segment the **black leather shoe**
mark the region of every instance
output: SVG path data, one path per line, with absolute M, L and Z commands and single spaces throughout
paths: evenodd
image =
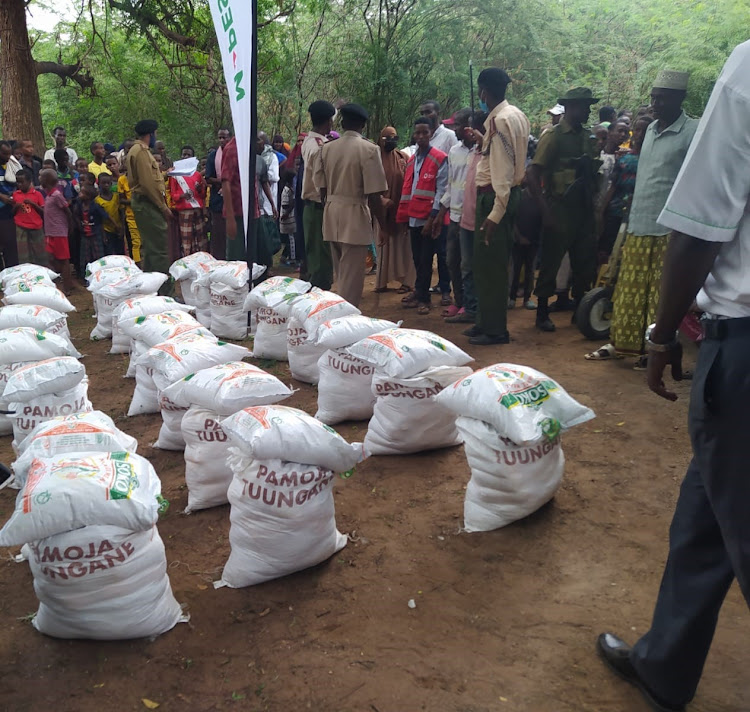
M 474 337 L 478 336 L 482 334 L 482 330 L 475 324 L 462 332 L 463 335 L 470 337 Z
M 556 331 L 556 327 L 549 317 L 544 318 L 536 320 L 536 328 L 544 332 L 552 332 Z
M 474 345 L 484 346 L 504 344 L 510 344 L 510 338 L 508 332 L 501 336 L 493 336 L 486 334 L 481 334 L 469 338 L 469 344 Z
M 603 633 L 597 637 L 597 651 L 604 661 L 615 673 L 628 682 L 636 686 L 655 712 L 682 712 L 686 709 L 684 705 L 675 706 L 670 705 L 656 697 L 641 679 L 630 661 L 631 647 L 618 637 L 610 633 Z

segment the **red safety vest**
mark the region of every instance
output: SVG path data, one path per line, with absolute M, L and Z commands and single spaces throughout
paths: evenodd
M 410 218 L 425 220 L 430 216 L 436 194 L 437 176 L 439 169 L 447 157 L 446 153 L 431 147 L 423 161 L 416 187 L 412 196 L 412 186 L 414 178 L 414 170 L 417 154 L 412 155 L 407 164 L 401 197 L 396 217 L 396 223 L 407 223 Z
M 178 211 L 197 209 L 201 209 L 205 207 L 205 200 L 206 188 L 203 178 L 197 170 L 192 176 L 170 176 L 169 181 L 170 193 L 172 200 L 174 209 Z

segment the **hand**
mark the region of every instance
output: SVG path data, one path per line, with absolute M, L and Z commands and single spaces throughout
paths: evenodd
M 278 221 L 279 217 L 279 214 L 277 209 L 275 208 L 277 207 L 272 206 L 272 211 L 274 220 L 277 221 Z
M 22 202 L 25 204 L 31 205 L 35 205 L 35 202 L 32 200 L 27 198 Z
M 432 217 L 428 218 L 428 219 L 423 227 L 422 234 L 423 237 L 432 237 L 432 231 L 434 220 Z
M 667 390 L 662 377 L 667 366 L 671 366 L 671 371 L 673 380 L 678 381 L 682 380 L 682 345 L 678 343 L 673 349 L 665 352 L 648 351 L 647 380 L 649 389 L 661 397 L 671 401 L 677 400 L 678 396 L 673 392 Z
M 480 228 L 480 232 L 482 233 L 485 246 L 489 246 L 491 240 L 494 233 L 494 230 L 497 225 L 498 224 L 488 218 L 487 217 Z

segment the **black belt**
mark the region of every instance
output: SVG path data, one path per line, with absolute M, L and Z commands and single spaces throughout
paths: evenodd
M 742 318 L 718 319 L 706 319 L 702 320 L 703 331 L 705 339 L 723 340 L 729 338 L 745 336 L 750 336 L 750 317 L 744 317 Z

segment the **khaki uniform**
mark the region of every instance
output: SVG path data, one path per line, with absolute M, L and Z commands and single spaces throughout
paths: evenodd
M 533 162 L 542 169 L 544 194 L 552 216 L 552 226 L 543 228 L 540 270 L 535 293 L 541 300 L 555 295 L 557 273 L 565 253 L 569 253 L 573 278 L 572 297 L 579 301 L 591 287 L 596 275 L 596 250 L 593 196 L 596 190 L 595 177 L 601 164 L 598 158 L 594 140 L 588 127 L 580 127 L 577 131 L 564 117 L 559 124 L 540 138 Z M 589 167 L 585 168 L 584 161 L 590 161 Z M 587 179 L 581 172 L 589 174 Z
M 326 290 L 330 289 L 333 281 L 333 271 L 330 248 L 324 241 L 322 229 L 323 211 L 320 195 L 314 184 L 313 177 L 317 168 L 321 150 L 325 142 L 325 137 L 311 130 L 304 139 L 301 149 L 304 166 L 302 189 L 301 195 L 304 201 L 303 220 L 307 268 L 309 279 L 312 285 Z
M 367 249 L 374 239 L 374 226 L 367 196 L 386 192 L 388 188 L 379 148 L 354 131 L 345 131 L 341 138 L 323 146 L 313 178 L 316 189 L 326 189 L 327 195 L 323 216 L 323 238 L 330 245 L 336 279 L 337 292 L 350 303 L 358 305 L 362 295 Z
M 167 250 L 168 240 L 168 224 L 161 210 L 166 206 L 164 178 L 150 150 L 141 141 L 137 141 L 127 154 L 127 174 L 131 192 L 131 206 L 137 227 L 141 237 L 141 248 L 144 271 L 155 271 L 167 274 L 170 266 Z M 160 294 L 170 294 L 173 287 L 172 280 L 168 280 L 159 290 Z

